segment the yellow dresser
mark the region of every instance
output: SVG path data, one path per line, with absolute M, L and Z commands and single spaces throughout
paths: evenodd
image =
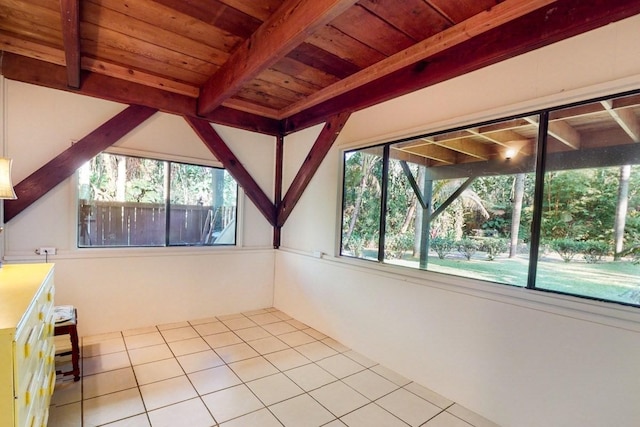
M 50 400 L 55 384 L 55 351 L 53 343 L 54 321 L 54 295 L 53 264 L 6 264 L 0 268 L 0 426 L 38 427 L 47 426 Z

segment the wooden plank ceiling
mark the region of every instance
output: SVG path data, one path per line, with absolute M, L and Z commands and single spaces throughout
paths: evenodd
M 339 113 L 349 113 L 589 30 L 640 13 L 640 0 L 579 1 L 575 0 L 183 0 L 0 0 L 0 48 L 3 52 L 2 72 L 7 78 L 153 108 L 159 110 L 275 135 L 289 133 L 322 122 Z

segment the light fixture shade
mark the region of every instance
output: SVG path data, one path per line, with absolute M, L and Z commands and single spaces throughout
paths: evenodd
M 14 191 L 11 179 L 11 173 L 12 159 L 6 158 L 0 158 L 0 199 L 18 199 Z

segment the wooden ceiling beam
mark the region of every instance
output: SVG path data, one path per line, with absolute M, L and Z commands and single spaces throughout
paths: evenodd
M 65 57 L 65 61 L 67 73 L 67 82 L 70 87 L 76 89 L 80 87 L 81 62 L 80 41 L 80 11 L 79 0 L 60 0 L 60 4 L 62 23 L 62 28 Z
M 581 137 L 578 131 L 566 122 L 561 120 L 552 121 L 550 120 L 548 124 L 548 134 L 552 136 L 563 144 L 572 149 L 577 150 L 581 148 Z M 538 121 L 538 117 L 528 117 L 524 119 L 537 126 Z
M 640 122 L 631 109 L 614 109 L 613 102 L 614 101 L 609 100 L 603 101 L 601 103 L 616 122 L 635 143 L 640 142 Z
M 575 169 L 611 167 L 621 166 L 625 164 L 635 164 L 640 162 L 640 144 L 630 144 L 585 149 L 578 151 L 572 150 L 548 153 L 545 167 L 545 171 L 563 171 Z M 520 156 L 507 161 L 503 159 L 494 159 L 484 162 L 470 163 L 463 168 L 458 165 L 447 165 L 439 167 L 427 168 L 426 172 L 428 179 L 436 180 L 465 178 L 471 176 L 483 177 L 488 176 L 507 175 L 521 173 L 534 173 L 536 158 L 532 156 Z
M 480 142 L 474 141 L 468 138 L 464 138 L 462 139 L 457 139 L 444 142 L 435 142 L 435 144 L 472 157 L 483 160 L 487 160 L 492 156 L 493 152 L 489 144 L 484 144 Z
M 444 164 L 453 164 L 457 162 L 457 157 L 455 151 L 444 146 L 432 144 L 426 144 L 399 149 L 400 150 L 427 158 Z
M 207 120 L 186 116 L 184 118 L 190 126 L 211 152 L 222 164 L 244 190 L 246 195 L 254 204 L 272 226 L 276 227 L 276 208 L 243 165 L 229 148 L 224 141 Z
M 562 121 L 558 121 L 554 122 L 550 121 L 548 127 L 548 133 L 552 136 L 571 148 L 576 150 L 580 149 L 581 143 L 580 133 L 576 130 L 566 122 Z
M 74 90 L 68 88 L 65 67 L 60 66 L 5 52 L 2 58 L 2 74 L 9 79 L 98 98 L 126 104 L 143 105 L 176 115 L 196 117 L 196 102 L 194 98 L 134 83 L 95 73 L 87 73 L 84 77 L 80 89 Z M 276 120 L 270 119 L 224 107 L 220 107 L 203 118 L 215 123 L 270 135 L 278 135 L 280 131 L 280 123 Z
M 277 226 L 282 227 L 298 202 L 303 193 L 329 151 L 351 114 L 343 113 L 330 118 L 326 123 L 308 154 L 281 202 L 278 207 L 277 214 Z
M 518 153 L 529 155 L 533 153 L 534 146 L 533 141 L 512 130 L 505 130 L 488 133 L 481 133 L 478 128 L 474 129 L 469 129 L 468 131 L 477 136 L 495 144 L 496 144 L 505 149 L 512 149 L 517 150 Z
M 587 2 L 580 0 L 559 0 L 554 3 L 512 20 L 463 42 L 385 75 L 369 82 L 332 95 L 327 99 L 302 111 L 288 116 L 285 120 L 284 132 L 291 133 L 322 122 L 325 117 L 344 111 L 353 112 L 438 83 L 576 35 L 640 13 L 640 0 L 612 0 L 605 2 Z
M 395 148 L 393 144 L 390 148 L 390 159 L 406 162 L 423 166 L 428 167 L 433 165 L 433 160 L 423 156 L 396 148 Z
M 63 50 L 58 48 L 16 37 L 15 35 L 2 30 L 0 30 L 0 49 L 5 53 L 12 53 L 26 57 L 36 59 L 50 63 L 63 66 L 65 65 L 65 55 Z
M 195 98 L 200 94 L 198 87 L 154 75 L 113 63 L 89 57 L 81 57 L 81 69 L 132 82 Z M 21 39 L 0 30 L 0 50 L 62 66 L 66 65 L 65 52 L 60 49 Z
M 240 90 L 243 85 L 254 78 L 261 72 L 274 64 L 299 45 L 317 29 L 332 20 L 354 4 L 357 0 L 286 0 L 277 11 L 254 32 L 243 44 L 238 47 L 220 69 L 210 77 L 202 87 L 198 105 L 198 114 L 203 115 L 208 114 Z
M 78 168 L 101 152 L 112 145 L 153 115 L 158 110 L 133 104 L 109 120 L 60 154 L 16 185 L 14 189 L 18 199 L 4 201 L 4 221 L 8 222 L 56 186 L 75 173 Z
M 556 0 L 507 0 L 468 19 L 391 56 L 378 62 L 373 66 L 365 69 L 339 81 L 307 97 L 303 100 L 283 110 L 282 114 L 287 117 L 375 80 L 449 49 L 474 37 L 542 7 L 547 6 Z

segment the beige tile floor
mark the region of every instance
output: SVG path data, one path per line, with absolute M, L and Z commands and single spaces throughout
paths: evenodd
M 50 410 L 49 427 L 105 426 L 112 427 L 267 427 L 276 426 L 299 427 L 327 426 L 372 427 L 416 426 L 439 427 L 492 427 L 496 425 L 430 390 L 397 374 L 274 308 L 267 308 L 250 312 L 175 323 L 82 338 L 82 380 L 75 383 L 68 377 L 58 379 Z

